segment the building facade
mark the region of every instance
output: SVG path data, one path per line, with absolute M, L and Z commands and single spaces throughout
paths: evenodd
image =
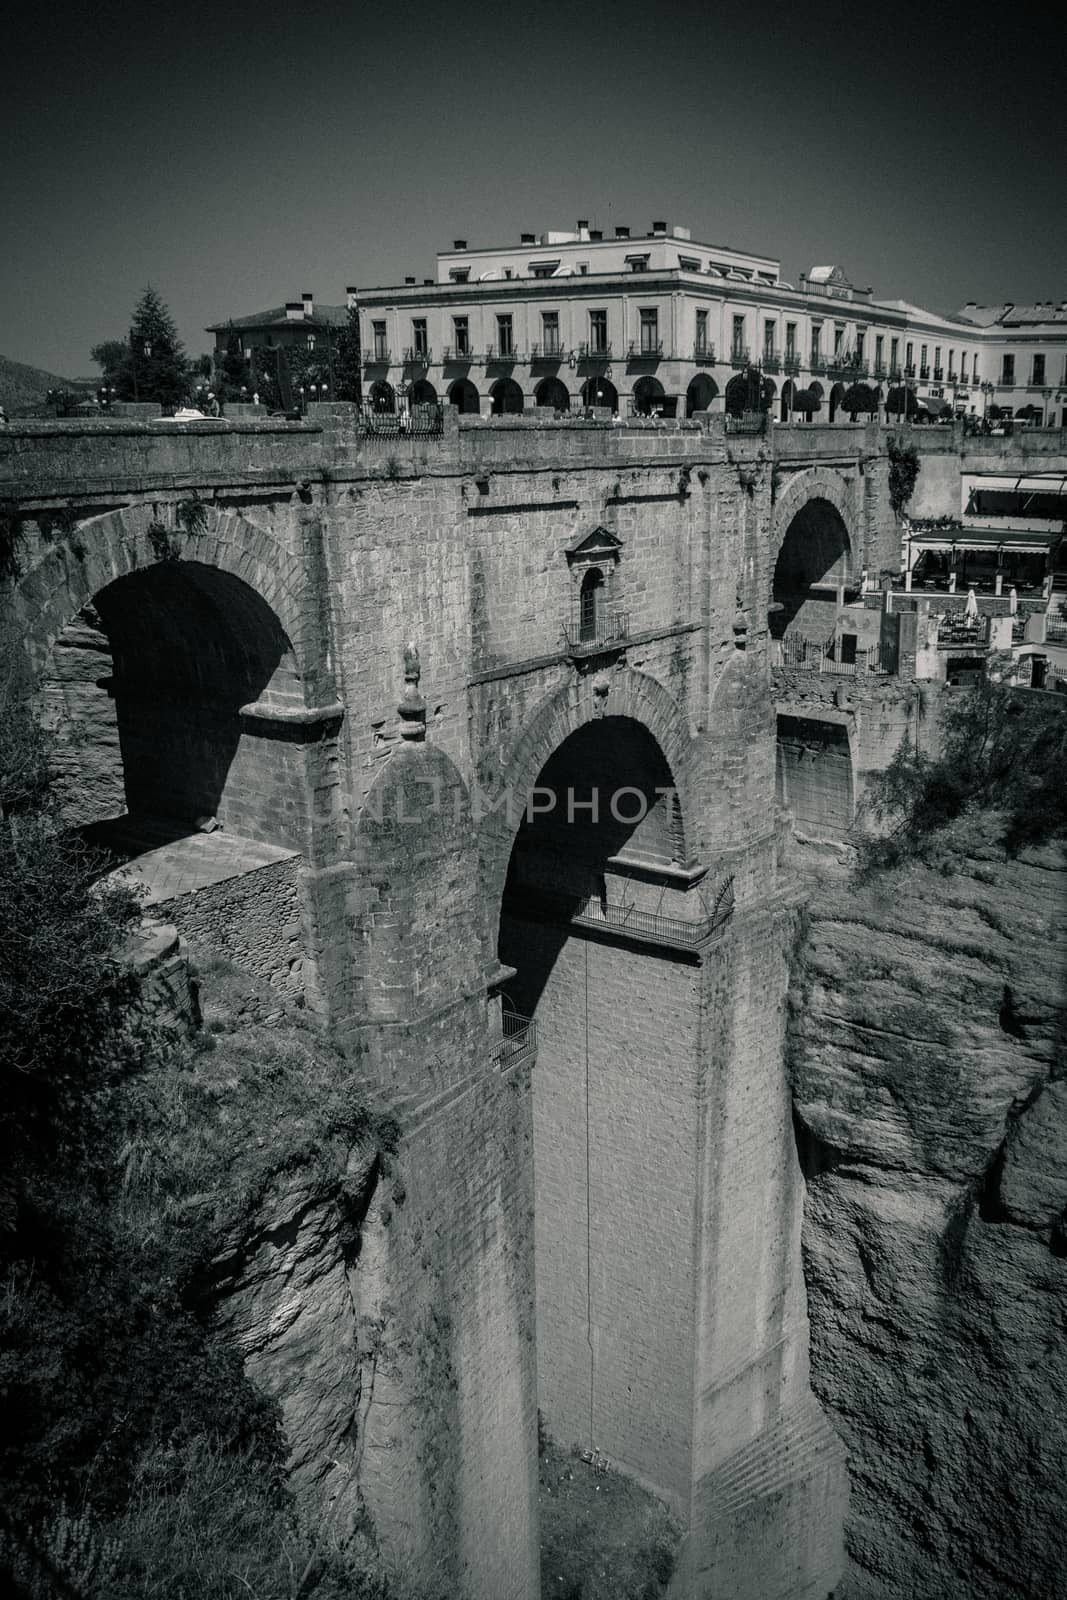
M 783 280 L 777 258 L 692 240 L 689 229 L 657 221 L 642 235 L 619 224 L 610 239 L 581 219 L 571 232 L 522 233 L 517 244 L 471 249 L 463 239 L 437 255 L 436 277 L 358 291 L 365 398 L 377 409 L 391 411 L 401 403 L 446 402 L 465 412 L 499 414 L 543 406 L 558 411 L 601 405 L 615 412 L 685 416 L 701 410 L 770 409 L 778 420 L 815 413 L 821 421 L 847 420 L 846 394 L 863 384 L 867 414 L 882 411 L 904 386 L 929 415 L 985 416 L 995 404 L 1018 415 L 1024 377 L 1042 378 L 1038 420 L 1052 422 L 1067 400 L 1053 385 L 1067 378 L 1067 314 L 1040 326 L 1042 338 L 1005 388 L 1004 355 L 1016 329 L 970 305 L 956 317 L 941 316 L 903 300 L 877 300 L 836 265 L 813 267 L 794 284 Z M 233 329 L 241 330 L 247 345 L 322 338 L 317 319 L 327 312 L 339 324 L 358 297 L 350 287 L 346 307 L 315 307 L 310 293 L 276 311 L 212 326 L 220 349 Z M 1017 337 L 1019 351 L 1033 343 L 1029 325 Z M 911 405 L 898 393 L 895 409 Z

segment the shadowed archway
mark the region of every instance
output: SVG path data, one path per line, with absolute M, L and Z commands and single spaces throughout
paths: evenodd
M 824 641 L 833 633 L 837 611 L 838 589 L 849 584 L 852 549 L 845 520 L 837 506 L 828 500 L 815 495 L 803 503 L 789 522 L 775 564 L 769 625 L 772 638 L 780 639 L 793 632 Z
M 709 410 L 719 391 L 715 381 L 709 374 L 699 374 L 691 380 L 686 393 L 686 417 L 693 416 L 696 412 Z

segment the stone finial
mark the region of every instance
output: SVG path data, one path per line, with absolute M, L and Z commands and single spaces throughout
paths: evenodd
M 399 730 L 401 738 L 408 741 L 423 741 L 426 735 L 426 705 L 419 692 L 419 684 L 421 676 L 421 665 L 417 643 L 409 641 L 404 650 L 404 688 L 397 708 L 400 721 Z

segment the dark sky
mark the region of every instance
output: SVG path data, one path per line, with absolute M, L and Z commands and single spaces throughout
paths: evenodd
M 323 301 L 341 302 L 346 284 L 383 284 L 433 272 L 433 252 L 459 237 L 490 244 L 588 217 L 594 226 L 645 229 L 654 218 L 690 225 L 696 238 L 780 255 L 788 280 L 812 263 L 840 261 L 856 282 L 945 311 L 977 301 L 1066 297 L 1064 31 L 1057 7 L 928 5 L 717 4 L 690 0 L 529 0 L 261 3 L 17 3 L 5 21 L 5 157 L 0 178 L 0 353 L 70 376 L 91 373 L 90 345 L 125 333 L 136 296 L 150 281 L 168 301 L 191 354 L 210 347 L 203 325 L 312 292 Z

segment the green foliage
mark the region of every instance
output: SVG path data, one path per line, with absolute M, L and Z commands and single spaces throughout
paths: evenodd
M 878 411 L 878 400 L 876 392 L 870 385 L 860 382 L 851 385 L 845 392 L 841 401 L 841 408 L 854 419 L 858 413 L 873 415 Z
M 907 420 L 916 415 L 919 410 L 919 404 L 914 390 L 904 385 L 890 388 L 887 399 L 887 415 L 904 415 Z
M 163 522 L 157 518 L 149 522 L 146 532 L 146 537 L 155 556 L 158 561 L 175 561 L 180 558 L 181 550 L 173 531 Z
M 189 366 L 173 318 L 157 291 L 149 285 L 134 310 L 128 341 L 108 340 L 92 348 L 92 358 L 101 365 L 106 380 L 114 385 L 119 400 L 153 401 L 162 404 L 178 404 L 187 396 L 190 387 Z
M 335 353 L 335 391 L 338 399 L 362 403 L 362 357 L 358 307 L 349 307 L 347 322 L 339 336 Z
M 860 877 L 917 862 L 951 868 L 953 860 L 966 848 L 1001 844 L 1010 851 L 1067 834 L 1067 716 L 1059 698 L 1019 690 L 983 678 L 971 688 L 952 691 L 944 712 L 942 747 L 939 756 L 924 755 L 906 741 L 873 786 L 865 805 L 865 816 L 879 831 L 858 834 Z
M 278 409 L 283 405 L 282 384 L 280 370 L 279 351 L 275 348 L 254 346 L 250 363 L 250 389 L 253 394 L 258 393 L 260 402 L 269 409 Z
M 245 356 L 242 340 L 236 331 L 229 333 L 226 349 L 219 367 L 219 384 L 223 399 L 238 401 L 242 398 L 242 391 L 246 391 L 249 399 L 251 394 L 251 373 L 249 361 Z
M 664 1506 L 619 1473 L 596 1474 L 586 1462 L 568 1458 L 550 1441 L 539 1460 L 542 1590 L 544 1595 L 572 1600 L 661 1600 L 673 1575 L 680 1533 Z
M 889 472 L 888 477 L 890 503 L 894 511 L 899 514 L 911 499 L 920 470 L 920 464 L 916 446 L 890 439 L 888 445 Z
M 176 520 L 187 535 L 192 536 L 202 533 L 207 526 L 207 506 L 198 493 L 194 492 L 193 496 L 181 500 L 177 503 L 175 511 Z
M 822 408 L 822 399 L 811 389 L 805 388 L 796 392 L 793 403 L 793 409 L 802 413 L 809 417 Z

